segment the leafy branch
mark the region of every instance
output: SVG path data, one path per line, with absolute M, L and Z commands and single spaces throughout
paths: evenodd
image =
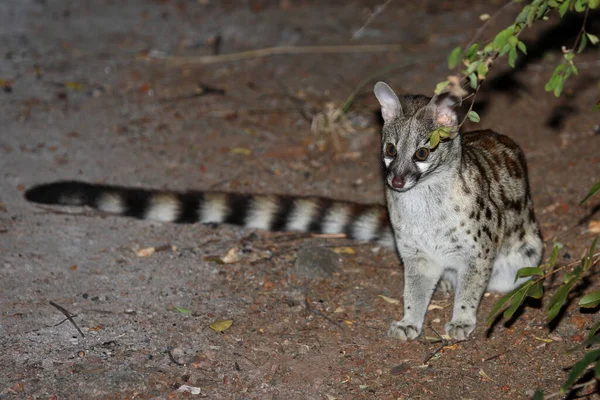
M 497 33 L 494 38 L 486 42 L 477 42 L 488 23 L 509 5 L 513 3 L 520 3 L 522 0 L 514 0 L 500 9 L 493 17 L 486 15 L 479 17 L 486 21 L 467 46 L 454 48 L 448 57 L 448 66 L 451 70 L 456 69 L 455 74 L 448 76 L 446 81 L 438 83 L 434 91 L 436 95 L 447 92 L 458 98 L 464 98 L 468 93 L 465 87 L 475 91 L 466 117 L 458 126 L 457 130 L 463 125 L 467 118 L 477 124 L 481 118 L 473 109 L 476 95 L 482 83 L 487 77 L 497 57 L 507 56 L 509 66 L 515 68 L 519 53 L 527 54 L 527 45 L 518 38 L 526 28 L 541 20 L 548 20 L 551 12 L 557 11 L 561 18 L 569 11 L 584 13 L 584 19 L 582 27 L 571 48 L 562 47 L 563 58 L 561 63 L 557 65 L 545 86 L 545 90 L 553 93 L 558 97 L 562 92 L 566 81 L 573 75 L 578 75 L 578 70 L 575 64 L 575 53 L 581 53 L 589 44 L 596 45 L 599 41 L 598 37 L 586 30 L 587 18 L 591 9 L 600 8 L 600 0 L 534 0 L 523 7 L 515 18 L 514 22 Z M 439 142 L 438 134 L 433 131 L 430 137 L 430 147 L 435 148 Z

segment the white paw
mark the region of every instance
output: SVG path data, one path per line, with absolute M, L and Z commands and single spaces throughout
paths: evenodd
M 417 337 L 420 332 L 420 328 L 415 325 L 405 321 L 401 320 L 402 321 L 393 321 L 388 329 L 387 334 L 390 337 L 399 339 L 404 341 L 411 340 Z
M 472 333 L 476 326 L 476 321 L 452 321 L 446 324 L 445 328 L 447 335 L 453 339 L 460 340 L 464 340 Z

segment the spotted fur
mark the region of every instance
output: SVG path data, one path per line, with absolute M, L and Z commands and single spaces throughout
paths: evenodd
M 456 129 L 458 118 L 453 108 L 455 101 L 449 97 L 431 99 L 424 96 L 405 96 L 399 99 L 389 86 L 381 82 L 375 86 L 375 93 L 381 105 L 384 124 L 382 135 L 382 156 L 384 160 L 387 204 L 397 249 L 404 263 L 404 314 L 402 320 L 393 322 L 388 331 L 388 335 L 404 340 L 416 338 L 421 332 L 425 314 L 433 292 L 441 280 L 455 288 L 455 300 L 452 320 L 446 326 L 447 333 L 455 339 L 465 339 L 476 327 L 476 312 L 485 289 L 502 292 L 509 291 L 523 283 L 524 279 L 514 280 L 518 268 L 536 266 L 541 262 L 543 244 L 535 217 L 527 176 L 527 168 L 523 152 L 509 137 L 488 130 L 464 133 L 453 139 L 442 140 L 434 149 L 430 148 L 429 133 L 440 127 Z M 426 160 L 419 159 L 427 153 Z

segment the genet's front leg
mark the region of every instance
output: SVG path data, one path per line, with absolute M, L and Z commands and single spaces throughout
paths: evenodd
M 466 339 L 472 332 L 475 329 L 477 316 L 476 315 L 479 304 L 488 282 L 492 269 L 492 265 L 489 259 L 474 259 L 467 268 L 459 272 L 456 290 L 452 320 L 445 327 L 447 333 L 452 339 L 462 340 Z
M 404 304 L 404 312 L 402 320 L 398 321 L 393 321 L 387 332 L 388 336 L 404 340 L 414 339 L 420 334 L 423 325 L 425 314 L 433 293 L 440 278 L 442 270 L 439 266 L 430 263 L 421 257 L 416 259 L 404 259 L 404 292 L 403 296 Z

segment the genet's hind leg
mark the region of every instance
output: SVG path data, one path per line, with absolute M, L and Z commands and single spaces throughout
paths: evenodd
M 442 294 L 443 297 L 448 297 L 451 295 L 452 291 L 456 286 L 457 276 L 456 271 L 452 270 L 446 270 L 442 275 L 441 280 L 438 282 L 437 291 Z
M 522 284 L 530 278 L 519 278 L 515 283 L 515 277 L 518 270 L 525 267 L 535 267 L 540 264 L 543 253 L 543 243 L 540 237 L 532 235 L 528 235 L 523 241 L 517 241 L 508 246 L 501 248 L 494 262 L 492 273 L 487 289 L 488 291 L 509 292 Z

